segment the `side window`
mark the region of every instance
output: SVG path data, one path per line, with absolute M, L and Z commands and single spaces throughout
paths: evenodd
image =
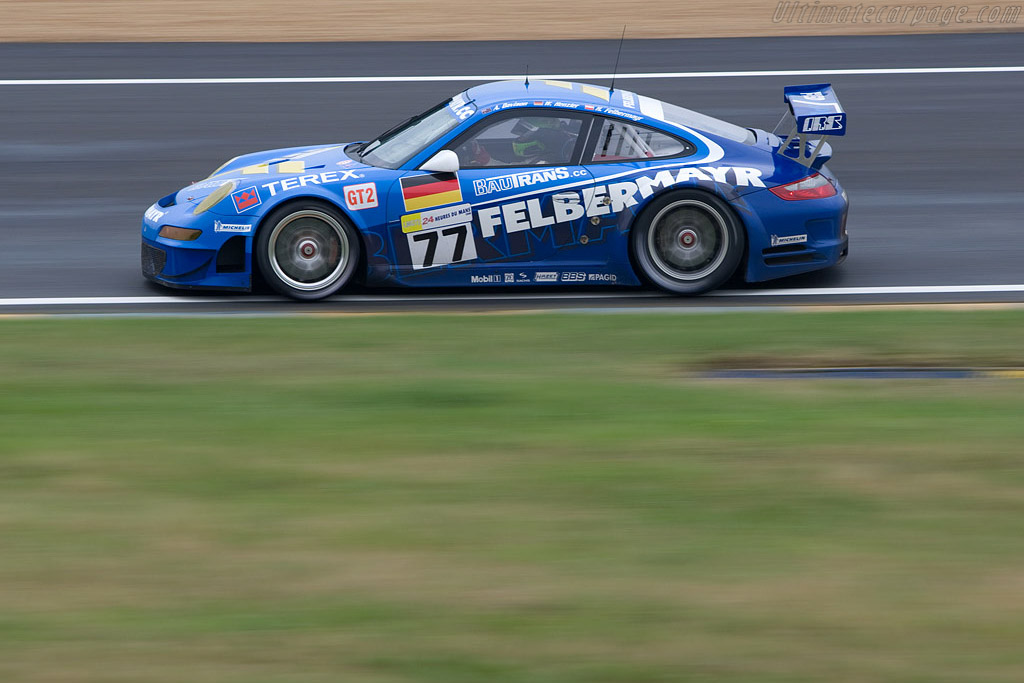
M 605 118 L 601 126 L 591 161 L 596 162 L 635 160 L 642 160 L 681 156 L 694 153 L 695 149 L 691 144 L 662 132 L 643 126 L 622 121 Z
M 468 139 L 463 140 L 454 148 L 462 168 L 543 166 L 548 165 L 569 165 L 584 122 L 581 118 L 546 114 L 525 114 L 518 116 L 502 116 L 493 122 L 473 131 Z

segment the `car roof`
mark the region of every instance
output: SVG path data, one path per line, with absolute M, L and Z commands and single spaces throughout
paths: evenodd
M 486 113 L 484 109 L 491 111 L 508 108 L 531 106 L 548 106 L 606 113 L 628 114 L 627 118 L 644 119 L 653 118 L 642 112 L 639 106 L 639 97 L 632 92 L 621 89 L 611 91 L 609 87 L 549 79 L 537 79 L 526 82 L 524 78 L 513 81 L 497 81 L 473 87 L 466 91 L 465 98 L 475 103 L 479 113 Z
M 535 79 L 528 82 L 524 79 L 493 82 L 473 87 L 458 96 L 463 101 L 471 101 L 477 106 L 477 115 L 486 115 L 492 112 L 523 107 L 547 107 L 579 110 L 588 113 L 604 114 L 639 122 L 670 131 L 695 129 L 707 134 L 749 142 L 752 137 L 748 129 L 620 88 L 612 90 L 607 87 L 581 83 L 548 79 Z M 670 117 L 668 111 L 674 112 Z
M 616 115 L 637 121 L 651 120 L 664 125 L 665 122 L 642 112 L 639 107 L 640 98 L 635 93 L 619 88 L 612 90 L 604 86 L 551 80 L 533 80 L 528 83 L 524 80 L 500 81 L 477 86 L 465 91 L 465 98 L 474 102 L 479 114 L 525 106 L 554 106 L 554 108 L 578 110 L 585 112 Z M 656 101 L 644 96 L 644 101 Z
M 479 105 L 495 104 L 513 100 L 535 98 L 551 99 L 556 98 L 569 102 L 593 104 L 609 104 L 609 87 L 549 79 L 539 80 L 535 79 L 527 83 L 525 79 L 492 82 L 470 88 L 467 92 Z

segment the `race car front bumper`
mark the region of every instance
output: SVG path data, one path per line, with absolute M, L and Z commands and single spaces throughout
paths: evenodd
M 151 241 L 143 238 L 141 248 L 141 264 L 144 277 L 165 286 L 182 289 L 209 289 L 250 291 L 251 287 L 251 267 L 249 261 L 250 257 L 244 245 L 226 243 L 219 249 L 191 248 Z M 236 237 L 230 239 L 241 240 L 246 238 Z
M 165 286 L 184 289 L 250 290 L 251 286 L 252 259 L 251 250 L 252 236 L 217 232 L 214 228 L 215 216 L 204 217 L 200 220 L 185 221 L 183 216 L 175 216 L 169 221 L 162 221 L 158 224 L 146 220 L 142 222 L 141 267 L 144 277 Z M 178 240 L 160 236 L 161 226 L 174 223 L 201 230 L 200 236 L 193 241 Z

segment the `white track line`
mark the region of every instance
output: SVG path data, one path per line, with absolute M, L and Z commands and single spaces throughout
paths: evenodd
M 869 287 L 802 288 L 754 290 L 723 290 L 712 292 L 708 296 L 755 297 L 774 296 L 778 297 L 795 296 L 854 296 L 877 295 L 920 294 L 996 293 L 1007 293 L 1024 292 L 1024 284 L 1009 284 L 1005 285 L 959 285 L 937 286 L 893 286 Z
M 276 84 L 341 83 L 384 83 L 486 81 L 514 80 L 523 78 L 522 74 L 499 75 L 455 75 L 279 77 L 179 78 L 25 79 L 0 79 L 0 86 L 44 86 L 111 85 Z M 948 74 L 1003 73 L 1024 72 L 1024 66 L 982 66 L 976 67 L 854 68 L 850 69 L 728 71 L 661 72 L 620 73 L 548 74 L 531 75 L 533 79 L 573 80 L 577 81 L 619 79 L 663 79 L 826 76 L 853 75 Z
M 255 303 L 288 302 L 284 297 L 243 296 L 234 297 L 143 296 L 129 297 L 58 297 L 0 298 L 0 307 L 31 306 L 86 306 L 170 304 L 215 304 L 234 303 L 243 305 Z M 657 298 L 665 295 L 652 292 L 635 292 L 611 294 L 599 293 L 525 293 L 519 294 L 441 295 L 341 295 L 330 298 L 327 302 L 346 303 L 437 302 L 523 300 L 563 300 L 606 299 L 610 296 L 633 298 Z
M 1024 293 L 1024 284 L 1000 285 L 897 286 L 746 290 L 721 290 L 705 295 L 713 297 L 785 297 L 860 296 L 914 294 Z M 563 293 L 525 293 L 520 294 L 414 295 L 343 295 L 330 298 L 327 303 L 388 303 L 473 302 L 529 300 L 545 301 L 554 300 L 648 299 L 671 297 L 655 292 Z M 0 307 L 49 306 L 96 306 L 182 304 L 237 304 L 244 306 L 251 304 L 288 301 L 282 298 L 268 297 L 246 297 L 135 296 L 131 297 L 64 297 L 0 298 Z
M 122 296 L 120 297 L 42 297 L 20 298 L 0 298 L 0 307 L 15 306 L 95 306 L 118 305 L 139 305 L 185 303 L 231 303 L 243 300 L 236 298 L 207 298 L 176 296 Z M 257 299 L 245 299 L 248 301 Z M 267 299 L 258 299 L 264 301 Z

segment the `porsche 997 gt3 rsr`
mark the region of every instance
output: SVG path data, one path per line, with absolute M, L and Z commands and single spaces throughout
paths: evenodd
M 846 116 L 829 84 L 786 87 L 784 96 L 794 123 L 788 136 L 742 127 L 626 90 L 552 80 L 492 83 L 471 88 L 368 141 L 273 150 L 235 157 L 202 181 L 160 199 L 145 212 L 142 225 L 142 267 L 145 277 L 174 288 L 250 289 L 256 272 L 278 292 L 299 299 L 323 299 L 356 279 L 368 285 L 411 286 L 641 285 L 646 281 L 675 294 L 699 294 L 720 286 L 739 269 L 746 281 L 761 281 L 832 266 L 847 256 L 847 196 L 825 164 L 833 152 L 823 136 L 845 134 Z

